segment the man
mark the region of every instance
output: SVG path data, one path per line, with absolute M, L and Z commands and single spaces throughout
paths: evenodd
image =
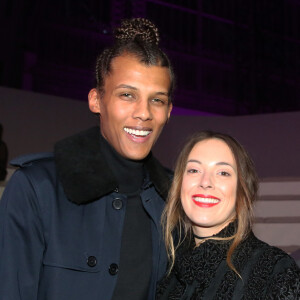
M 100 127 L 94 128 L 59 142 L 55 146 L 54 155 L 38 154 L 17 159 L 12 163 L 20 167 L 6 188 L 0 206 L 0 299 L 29 300 L 42 299 L 53 300 L 73 299 L 153 299 L 157 280 L 165 273 L 167 261 L 160 226 L 160 218 L 170 181 L 169 175 L 150 152 L 169 117 L 172 109 L 171 98 L 173 83 L 173 72 L 168 58 L 158 47 L 158 36 L 156 27 L 146 19 L 134 19 L 124 22 L 116 31 L 114 45 L 101 53 L 96 62 L 96 76 L 97 86 L 89 92 L 89 107 L 92 112 L 100 115 Z
M 4 181 L 6 177 L 7 173 L 7 169 L 6 171 L 7 166 L 8 154 L 8 150 L 5 142 L 2 140 L 3 128 L 2 124 L 0 122 L 0 181 Z

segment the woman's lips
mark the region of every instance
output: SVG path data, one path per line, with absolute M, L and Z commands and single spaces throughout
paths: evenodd
M 216 197 L 211 195 L 207 195 L 197 194 L 192 196 L 192 199 L 195 204 L 200 207 L 209 208 L 214 206 L 220 203 L 221 201 L 220 199 Z

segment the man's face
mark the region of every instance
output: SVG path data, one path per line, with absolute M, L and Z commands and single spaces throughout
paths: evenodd
M 91 111 L 95 113 L 100 113 L 100 122 L 101 132 L 103 136 L 114 148 L 119 154 L 126 158 L 134 160 L 141 160 L 147 156 L 162 131 L 163 127 L 170 115 L 172 106 L 169 102 L 169 98 L 168 94 L 170 85 L 170 77 L 168 68 L 156 66 L 147 66 L 140 63 L 134 56 L 127 55 L 123 55 L 113 59 L 111 65 L 111 73 L 105 78 L 104 89 L 104 93 L 100 96 L 96 89 L 91 90 L 89 94 L 89 106 Z

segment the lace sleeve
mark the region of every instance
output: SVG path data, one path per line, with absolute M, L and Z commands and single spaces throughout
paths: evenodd
M 267 292 L 266 299 L 270 300 L 273 299 L 281 299 L 300 300 L 300 270 L 296 263 L 290 259 L 290 266 L 281 271 L 277 272 L 273 277 L 271 281 Z

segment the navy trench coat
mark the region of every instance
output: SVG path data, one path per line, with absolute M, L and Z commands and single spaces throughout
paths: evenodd
M 105 195 L 94 201 L 79 205 L 68 200 L 63 187 L 57 176 L 57 171 L 52 155 L 41 155 L 26 157 L 14 162 L 21 167 L 15 173 L 5 189 L 0 205 L 0 299 L 7 300 L 34 300 L 41 299 L 54 300 L 111 299 L 117 279 L 117 272 L 119 267 L 122 229 L 126 206 L 126 196 L 114 191 Z M 149 295 L 148 299 L 154 299 L 156 283 L 163 275 L 166 269 L 167 259 L 161 232 L 160 219 L 165 201 L 158 193 L 153 183 L 149 179 L 144 185 L 141 195 L 142 202 L 152 221 L 152 246 L 153 264 Z

